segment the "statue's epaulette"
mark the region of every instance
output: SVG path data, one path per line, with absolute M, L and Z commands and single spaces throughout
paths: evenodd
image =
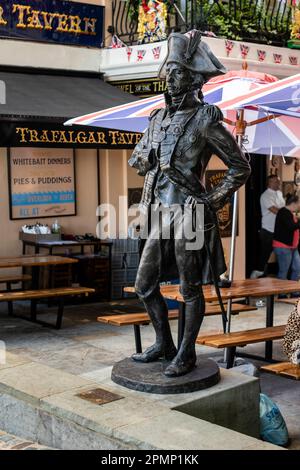
M 211 124 L 221 121 L 223 118 L 223 114 L 221 110 L 218 106 L 212 105 L 205 103 L 203 107 L 202 108 L 202 117 L 203 117 Z
M 149 117 L 149 120 L 152 120 L 159 112 L 159 110 L 160 112 L 162 108 L 158 109 L 154 109 L 151 113 Z

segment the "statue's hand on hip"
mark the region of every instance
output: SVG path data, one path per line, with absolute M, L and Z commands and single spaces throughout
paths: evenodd
M 205 195 L 195 198 L 195 197 L 191 195 L 189 196 L 188 196 L 185 202 L 185 206 L 187 206 L 194 209 L 198 205 L 205 205 L 210 211 L 211 209 L 211 208 Z

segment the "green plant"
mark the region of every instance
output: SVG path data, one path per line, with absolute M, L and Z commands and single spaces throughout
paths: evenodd
M 137 20 L 138 18 L 139 7 L 141 2 L 141 0 L 127 0 L 126 4 L 127 3 L 129 14 L 131 18 L 132 19 Z
M 210 28 L 215 30 L 220 36 L 224 36 L 228 38 L 237 40 L 241 39 L 241 35 L 246 33 L 253 35 L 257 33 L 258 29 L 259 21 L 262 15 L 263 6 L 253 9 L 253 2 L 250 0 L 240 0 L 238 8 L 234 8 L 232 3 L 215 2 L 213 5 L 207 0 L 199 0 L 198 4 L 202 3 L 203 13 L 205 15 L 207 24 Z
M 289 30 L 290 18 L 289 8 L 282 12 L 280 3 L 271 4 L 268 2 L 258 2 L 251 0 L 242 0 L 226 3 L 221 0 L 212 2 L 209 0 L 196 0 L 197 10 L 194 14 L 197 20 L 199 19 L 199 26 L 203 29 L 204 23 L 208 29 L 213 31 L 219 35 L 231 39 L 240 40 L 246 36 L 253 38 L 269 40 L 270 36 L 278 36 L 283 35 Z

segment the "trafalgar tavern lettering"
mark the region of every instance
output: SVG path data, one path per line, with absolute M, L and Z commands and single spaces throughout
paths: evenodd
M 54 0 L 29 0 L 25 2 L 21 1 L 7 0 L 0 0 L 0 35 L 4 37 L 14 37 L 40 41 L 81 45 L 96 47 L 101 47 L 103 30 L 104 7 L 96 5 L 71 2 L 64 0 L 58 2 Z
M 26 127 L 16 127 L 16 133 L 18 136 L 20 144 L 76 144 L 99 145 L 103 146 L 107 145 L 112 146 L 129 146 L 136 145 L 139 141 L 142 134 L 109 130 L 105 132 L 101 131 L 54 130 L 44 129 L 39 130 Z
M 63 32 L 96 35 L 96 26 L 97 18 L 86 18 L 88 17 L 81 18 L 77 16 L 55 13 L 33 9 L 31 6 L 18 4 L 12 4 L 12 13 L 17 22 L 15 27 L 24 29 L 26 28 L 42 30 L 53 30 L 57 32 Z M 0 6 L 0 25 L 7 25 L 8 21 L 4 16 L 4 12 L 3 7 Z

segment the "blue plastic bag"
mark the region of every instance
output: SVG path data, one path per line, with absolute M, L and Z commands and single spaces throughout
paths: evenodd
M 166 300 L 166 302 L 169 310 L 170 309 L 177 309 L 179 308 L 179 304 L 178 301 L 174 300 Z M 180 280 L 178 279 L 174 280 L 173 280 L 160 283 L 161 286 L 166 285 L 170 285 L 179 284 L 180 282 Z
M 261 393 L 260 396 L 260 432 L 261 438 L 265 441 L 269 442 L 276 445 L 283 446 L 287 444 L 289 440 L 288 431 L 283 417 L 279 409 L 275 403 L 266 395 Z

